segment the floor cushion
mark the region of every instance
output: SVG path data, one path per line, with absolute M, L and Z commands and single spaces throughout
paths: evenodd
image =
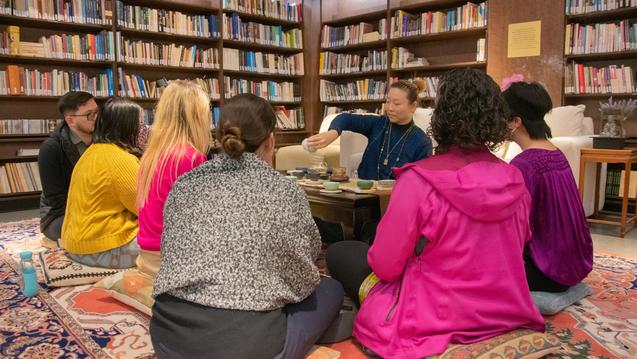
M 50 249 L 39 253 L 38 257 L 46 284 L 50 287 L 59 287 L 81 285 L 94 283 L 105 277 L 118 273 L 122 269 L 115 269 L 95 267 L 88 266 L 71 260 L 67 255 L 64 249 L 59 248 L 55 249 Z
M 450 345 L 445 352 L 437 356 L 431 356 L 426 358 L 444 359 L 461 358 L 488 359 L 496 358 L 519 359 L 537 359 L 560 350 L 561 346 L 558 338 L 544 333 L 526 329 L 518 329 L 481 342 L 466 345 L 458 344 Z
M 531 292 L 532 297 L 535 304 L 543 315 L 552 315 L 557 313 L 569 306 L 591 294 L 594 291 L 586 284 L 582 282 L 572 287 L 567 290 L 568 291 L 558 293 L 540 292 Z
M 130 306 L 149 316 L 152 316 L 152 308 L 154 301 L 152 294 L 154 282 L 152 278 L 136 269 L 124 271 L 105 278 L 96 283 L 94 287 L 105 289 L 113 298 Z

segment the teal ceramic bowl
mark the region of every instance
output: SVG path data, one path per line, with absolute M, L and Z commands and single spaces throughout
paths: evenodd
M 297 181 L 298 178 L 296 176 L 292 175 L 287 175 L 289 176 L 284 176 L 288 179 L 292 181 Z
M 357 187 L 363 190 L 367 190 L 372 188 L 373 186 L 373 181 L 371 180 L 360 180 L 358 181 L 357 182 Z
M 340 183 L 336 182 L 327 181 L 323 183 L 324 188 L 331 191 L 338 190 L 339 188 L 339 184 Z

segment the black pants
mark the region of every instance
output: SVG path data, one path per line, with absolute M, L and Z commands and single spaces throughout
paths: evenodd
M 331 278 L 322 277 L 314 292 L 301 302 L 288 305 L 282 309 L 268 312 L 253 312 L 217 309 L 188 302 L 166 294 L 159 295 L 156 299 L 150 324 L 150 333 L 156 356 L 161 359 L 197 358 L 294 359 L 302 359 L 330 325 L 339 312 L 343 299 L 343 289 L 337 281 Z
M 355 302 L 357 306 L 360 306 L 358 292 L 361 285 L 367 277 L 372 271 L 367 262 L 367 253 L 370 247 L 365 243 L 357 241 L 342 241 L 329 246 L 326 256 L 327 266 L 331 276 L 337 280 L 342 284 L 346 294 Z
M 537 267 L 533 261 L 530 257 L 525 256 L 524 260 L 526 276 L 528 284 L 530 291 L 552 292 L 553 293 L 567 291 L 569 287 L 556 282 L 545 276 Z

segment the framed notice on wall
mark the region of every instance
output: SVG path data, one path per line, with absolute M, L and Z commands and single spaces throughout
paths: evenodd
M 541 20 L 528 22 L 511 24 L 508 25 L 508 58 L 526 57 L 535 56 L 540 56 L 541 40 Z

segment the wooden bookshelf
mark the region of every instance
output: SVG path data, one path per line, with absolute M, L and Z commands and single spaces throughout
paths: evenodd
M 477 37 L 482 35 L 486 35 L 487 27 L 482 27 L 478 28 L 465 30 L 449 31 L 430 34 L 418 35 L 402 37 L 395 37 L 390 39 L 394 45 L 400 45 L 412 43 L 421 43 L 431 41 L 438 41 L 456 39 L 470 37 Z
M 122 68 L 127 75 L 140 75 L 146 80 L 152 81 L 164 77 L 169 80 L 179 78 L 213 77 L 219 80 L 221 97 L 210 101 L 223 111 L 224 95 L 224 76 L 245 79 L 282 81 L 293 82 L 298 85 L 303 95 L 312 93 L 318 77 L 314 75 L 313 57 L 318 55 L 312 45 L 315 41 L 311 33 L 311 27 L 318 29 L 320 25 L 320 4 L 305 0 L 302 6 L 302 21 L 297 22 L 265 16 L 251 14 L 222 8 L 222 0 L 122 0 L 123 4 L 176 11 L 189 15 L 213 15 L 217 17 L 218 36 L 206 37 L 131 29 L 118 22 L 117 0 L 106 0 L 112 10 L 112 23 L 108 25 L 88 24 L 46 20 L 9 15 L 0 15 L 1 26 L 8 25 L 20 26 L 21 41 L 36 42 L 39 36 L 67 33 L 82 35 L 105 31 L 120 32 L 125 39 L 151 41 L 158 43 L 173 43 L 181 45 L 195 44 L 202 48 L 214 48 L 219 51 L 219 68 L 209 68 L 151 65 L 128 63 L 122 60 L 106 61 L 87 61 L 67 59 L 45 58 L 15 55 L 0 55 L 0 69 L 11 64 L 33 69 L 58 68 L 74 72 L 80 71 L 92 76 L 101 69 L 112 69 L 115 95 L 119 94 L 120 81 L 117 68 Z M 250 42 L 222 39 L 223 27 L 222 14 L 237 13 L 243 20 L 268 25 L 281 26 L 285 29 L 297 28 L 303 30 L 302 49 L 265 45 Z M 271 74 L 246 71 L 223 70 L 223 49 L 227 48 L 257 51 L 285 55 L 303 54 L 305 64 L 304 75 Z M 0 119 L 21 118 L 47 118 L 58 115 L 56 107 L 59 96 L 0 95 Z M 271 101 L 272 105 L 295 109 L 303 108 L 306 127 L 301 129 L 276 130 L 277 144 L 298 144 L 313 129 L 313 104 L 310 96 L 301 95 L 302 101 Z M 5 153 L 0 158 L 0 165 L 9 162 L 37 161 L 37 157 L 19 157 L 12 155 L 18 147 L 28 144 L 36 149 L 49 135 L 0 135 L 0 152 Z M 14 201 L 38 198 L 39 192 L 0 195 L 0 201 L 10 205 Z M 158 99 L 154 98 L 129 98 L 146 108 L 154 106 Z M 105 101 L 107 97 L 97 97 L 98 104 Z M 22 36 L 26 30 L 29 36 Z M 116 43 L 116 54 L 119 47 Z
M 574 54 L 564 55 L 565 73 L 572 63 L 582 64 L 585 66 L 604 67 L 612 65 L 622 66 L 623 65 L 631 67 L 634 75 L 637 68 L 637 50 L 629 50 L 625 51 L 582 54 Z M 594 93 L 572 94 L 566 93 L 566 75 L 564 75 L 563 90 L 563 104 L 568 105 L 574 105 L 583 104 L 586 106 L 585 115 L 594 119 L 597 134 L 601 128 L 600 101 L 605 103 L 611 96 L 615 99 L 624 99 L 637 98 L 637 93 Z M 637 21 L 637 7 L 630 7 L 613 10 L 593 12 L 583 14 L 567 15 L 564 7 L 564 23 L 571 24 L 593 25 L 597 23 L 617 23 L 623 20 Z M 633 120 L 637 119 L 637 114 L 633 114 L 625 123 L 628 137 L 632 137 L 637 136 L 637 126 Z M 563 42 L 566 49 L 567 40 L 565 32 Z
M 209 45 L 216 45 L 220 41 L 220 37 L 207 37 L 187 35 L 169 33 L 165 32 L 158 32 L 134 29 L 118 26 L 116 31 L 119 31 L 125 36 L 151 40 L 167 41 L 180 43 L 181 42 Z
M 417 76 L 437 76 L 448 70 L 459 68 L 476 68 L 486 71 L 488 61 L 476 61 L 477 39 L 487 38 L 487 26 L 455 31 L 400 37 L 392 37 L 391 20 L 399 9 L 414 14 L 418 14 L 429 11 L 442 11 L 461 6 L 470 1 L 463 0 L 369 0 L 364 3 L 344 2 L 336 0 L 321 0 L 321 30 L 325 25 L 336 27 L 355 25 L 365 22 L 371 24 L 375 30 L 379 20 L 385 19 L 385 35 L 383 40 L 335 47 L 320 46 L 318 51 L 333 52 L 339 54 L 352 54 L 365 55 L 367 50 L 376 50 L 387 51 L 387 70 L 349 73 L 343 74 L 319 74 L 319 78 L 338 84 L 347 83 L 361 79 L 386 80 L 388 88 L 390 77 L 409 78 Z M 392 68 L 392 48 L 405 47 L 416 56 L 426 58 L 431 65 L 414 67 Z M 321 108 L 316 109 L 315 118 L 321 118 L 326 106 L 335 106 L 345 109 L 362 108 L 376 110 L 385 102 L 384 98 L 377 100 L 333 101 L 320 101 Z M 429 104 L 436 99 L 429 97 L 421 97 L 419 102 Z M 315 121 L 313 131 L 317 132 L 321 122 Z M 477 1 L 478 4 L 487 1 Z
M 448 70 L 460 68 L 486 68 L 487 63 L 484 61 L 467 61 L 469 62 L 464 62 L 441 64 L 415 67 L 411 67 L 399 69 L 391 69 L 390 71 L 393 73 L 408 73 L 412 72 L 416 73 L 425 72 L 435 72 Z
M 580 23 L 603 22 L 615 20 L 622 20 L 628 18 L 633 18 L 637 17 L 637 7 L 628 7 L 613 10 L 605 11 L 593 12 L 581 14 L 566 15 L 566 19 L 567 23 L 573 23 L 577 22 Z

